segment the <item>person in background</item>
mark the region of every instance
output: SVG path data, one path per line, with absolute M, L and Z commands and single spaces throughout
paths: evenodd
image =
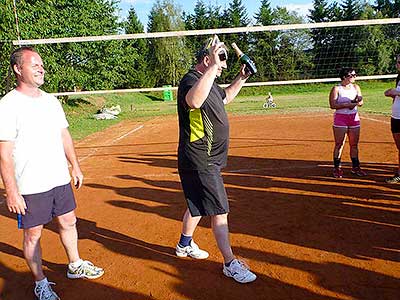
M 6 203 L 9 211 L 18 215 L 19 220 L 18 224 L 23 230 L 23 253 L 35 281 L 34 293 L 38 300 L 53 300 L 60 299 L 51 287 L 54 283 L 48 281 L 43 271 L 42 264 L 42 254 L 40 240 L 44 224 L 49 223 L 54 217 L 58 221 L 60 237 L 68 258 L 67 277 L 71 279 L 80 278 L 94 279 L 103 275 L 104 270 L 81 258 L 78 251 L 78 238 L 75 211 L 76 205 L 70 182 L 71 178 L 68 167 L 68 160 L 72 167 L 71 173 L 76 188 L 81 188 L 83 181 L 83 176 L 77 158 L 65 115 L 60 102 L 53 96 L 38 88 L 44 83 L 45 70 L 40 56 L 32 47 L 22 47 L 17 49 L 11 54 L 10 65 L 16 77 L 17 86 L 0 100 L 0 170 L 6 193 Z
M 366 172 L 360 168 L 358 144 L 360 135 L 360 119 L 357 108 L 363 105 L 363 100 L 360 87 L 355 82 L 357 74 L 353 68 L 342 68 L 339 73 L 341 83 L 333 87 L 330 93 L 329 100 L 330 108 L 335 109 L 333 125 L 333 131 L 335 143 L 333 154 L 333 161 L 334 165 L 333 174 L 335 178 L 343 178 L 343 171 L 341 167 L 341 160 L 342 152 L 345 142 L 346 135 L 348 136 L 350 147 L 350 156 L 352 163 L 351 174 L 358 176 L 367 176 Z
M 386 97 L 390 97 L 392 100 L 391 129 L 392 135 L 395 143 L 398 150 L 398 166 L 393 177 L 387 178 L 385 181 L 388 183 L 396 183 L 400 182 L 400 54 L 396 56 L 396 68 L 399 73 L 396 79 L 396 88 L 392 88 L 385 91 L 384 94 Z
M 226 167 L 229 138 L 229 126 L 228 117 L 224 106 L 234 99 L 249 76 L 245 70 L 245 65 L 242 65 L 240 72 L 229 86 L 223 89 L 215 83 L 215 78 L 221 76 L 223 70 L 227 68 L 227 52 L 224 44 L 219 41 L 218 36 L 209 39 L 196 55 L 197 62 L 194 68 L 187 73 L 180 82 L 178 90 L 179 139 L 178 154 L 178 169 L 187 205 L 183 218 L 183 226 L 179 242 L 176 247 L 176 256 L 185 257 L 189 256 L 196 259 L 206 259 L 209 254 L 205 251 L 200 249 L 192 237 L 200 219 L 204 216 L 210 216 L 212 230 L 219 249 L 223 257 L 223 274 L 241 283 L 247 283 L 256 280 L 256 275 L 250 271 L 246 264 L 234 256 L 229 239 L 228 218 L 229 206 L 226 192 L 221 174 L 221 168 Z

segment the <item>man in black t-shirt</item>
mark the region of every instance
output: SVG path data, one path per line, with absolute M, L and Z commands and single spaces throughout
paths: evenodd
M 189 256 L 196 259 L 204 259 L 208 257 L 208 253 L 200 249 L 192 238 L 194 232 L 202 216 L 210 216 L 212 229 L 219 249 L 224 258 L 223 273 L 241 283 L 253 282 L 257 276 L 242 262 L 234 257 L 229 240 L 228 219 L 229 205 L 220 169 L 226 166 L 229 140 L 229 124 L 227 114 L 224 106 L 233 100 L 240 90 L 249 75 L 245 71 L 244 64 L 235 80 L 224 90 L 216 84 L 215 80 L 227 66 L 227 52 L 224 44 L 219 42 L 218 36 L 208 39 L 196 56 L 197 65 L 184 76 L 179 85 L 177 102 L 179 123 L 178 168 L 182 186 L 188 207 L 184 215 L 182 233 L 176 249 L 176 256 L 185 257 Z

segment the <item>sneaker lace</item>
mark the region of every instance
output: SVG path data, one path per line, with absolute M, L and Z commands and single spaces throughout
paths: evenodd
M 250 269 L 249 265 L 242 259 L 237 259 L 238 264 L 241 266 L 241 269 L 248 270 Z
M 81 265 L 75 270 L 75 273 L 81 274 L 84 273 L 97 273 L 99 270 L 99 268 L 95 267 L 94 264 L 89 261 L 85 260 L 86 261 L 83 261 Z
M 58 297 L 52 289 L 51 286 L 56 284 L 53 282 L 48 282 L 44 284 L 38 286 L 37 289 L 38 290 L 37 295 L 39 299 L 40 300 L 53 299 L 50 297 L 57 297 L 54 299 L 59 299 Z

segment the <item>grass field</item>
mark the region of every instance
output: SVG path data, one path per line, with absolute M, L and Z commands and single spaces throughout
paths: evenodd
M 147 119 L 155 116 L 176 114 L 176 92 L 174 96 L 174 101 L 163 101 L 162 92 L 157 93 L 147 93 L 115 94 L 88 96 L 83 98 L 70 98 L 68 103 L 64 104 L 64 108 L 70 123 L 70 129 L 74 139 L 79 140 L 90 134 L 104 129 L 122 120 L 133 119 Z M 304 84 L 302 85 L 251 87 L 244 87 L 234 102 L 227 106 L 227 111 L 232 114 L 257 114 L 292 113 L 298 111 L 329 111 L 328 96 L 333 84 Z M 365 105 L 360 109 L 361 113 L 365 112 L 378 114 L 389 115 L 391 110 L 391 100 L 383 96 L 383 92 L 394 85 L 393 79 L 389 81 L 369 81 L 359 82 L 364 97 Z M 122 112 L 117 120 L 95 120 L 92 115 L 105 105 L 109 106 L 118 104 L 122 107 Z M 271 92 L 277 105 L 276 109 L 263 109 L 262 105 L 265 101 L 267 93 Z

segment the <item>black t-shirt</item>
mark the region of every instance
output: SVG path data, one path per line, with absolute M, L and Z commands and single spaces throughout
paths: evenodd
M 229 126 L 227 114 L 224 105 L 224 99 L 227 97 L 225 91 L 214 82 L 209 94 L 200 109 L 191 109 L 186 102 L 185 98 L 188 92 L 199 79 L 202 75 L 194 70 L 190 70 L 182 79 L 179 85 L 177 105 L 179 122 L 178 169 L 203 170 L 210 165 L 215 165 L 221 167 L 226 166 L 229 140 Z

